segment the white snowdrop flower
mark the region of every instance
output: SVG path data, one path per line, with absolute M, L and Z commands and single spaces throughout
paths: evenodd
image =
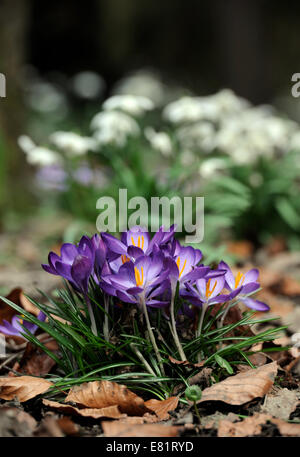
M 101 96 L 106 86 L 103 78 L 98 74 L 94 72 L 90 71 L 83 71 L 76 74 L 72 79 L 73 89 L 77 96 L 88 100 L 92 100 L 96 99 Z
M 55 85 L 41 80 L 39 80 L 32 83 L 29 88 L 28 92 L 26 95 L 26 101 L 33 110 L 38 111 L 42 113 L 51 113 L 55 112 L 61 116 L 65 115 L 68 109 L 68 105 L 67 100 L 65 95 L 61 89 Z
M 212 158 L 206 160 L 201 164 L 199 168 L 199 172 L 200 176 L 206 179 L 218 175 L 220 175 L 228 166 L 225 160 L 220 158 Z
M 176 132 L 176 136 L 181 146 L 185 149 L 199 149 L 205 152 L 210 152 L 214 149 L 215 145 L 215 137 L 216 131 L 214 126 L 211 122 L 203 121 L 192 124 L 180 127 Z
M 146 127 L 144 131 L 145 136 L 153 148 L 154 149 L 160 152 L 163 156 L 168 157 L 172 156 L 172 144 L 171 140 L 169 136 L 166 132 L 157 132 L 151 127 Z
M 126 112 L 131 115 L 138 116 L 143 115 L 147 111 L 154 109 L 154 103 L 150 99 L 143 96 L 129 95 L 114 95 L 106 100 L 103 105 L 103 109 L 108 111 L 113 110 L 120 110 Z
M 131 95 L 147 97 L 149 99 L 156 105 L 154 106 L 159 106 L 165 102 L 167 89 L 158 76 L 154 72 L 147 70 L 143 69 L 136 72 L 126 77 L 119 81 L 114 89 L 114 94 L 119 95 Z
M 247 109 L 251 105 L 248 101 L 242 98 L 237 96 L 232 90 L 228 89 L 224 89 L 212 96 L 212 97 L 218 108 L 220 114 L 238 113 L 243 110 Z
M 62 162 L 62 158 L 55 152 L 49 149 L 44 147 L 36 146 L 34 142 L 26 135 L 21 135 L 18 140 L 18 143 L 20 147 L 26 155 L 26 159 L 28 163 L 32 165 L 43 166 L 47 166 L 60 164 Z
M 36 147 L 36 146 L 32 139 L 27 135 L 21 135 L 18 139 L 18 143 L 19 147 L 24 151 L 22 152 L 28 153 L 33 149 Z
M 170 122 L 175 123 L 193 122 L 202 119 L 203 115 L 203 107 L 198 97 L 185 96 L 169 104 L 164 108 L 163 113 L 163 117 Z
M 91 128 L 95 130 L 94 137 L 99 145 L 115 144 L 120 147 L 124 146 L 126 143 L 129 136 L 138 136 L 140 133 L 140 129 L 135 119 L 124 113 L 117 111 L 104 111 L 106 112 L 101 112 L 95 115 L 91 122 Z
M 70 157 L 76 156 L 80 156 L 85 154 L 89 151 L 96 150 L 97 144 L 94 138 L 84 137 L 78 134 L 73 132 L 57 131 L 50 136 L 50 141 L 58 148 L 65 152 Z

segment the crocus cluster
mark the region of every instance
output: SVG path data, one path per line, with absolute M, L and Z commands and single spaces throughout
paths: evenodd
M 104 339 L 109 340 L 108 316 L 109 312 L 109 302 L 114 302 L 118 307 L 120 303 L 135 305 L 144 316 L 148 336 L 152 344 L 162 375 L 165 375 L 163 363 L 150 320 L 149 309 L 155 312 L 155 308 L 162 308 L 180 357 L 183 361 L 187 359 L 178 333 L 182 320 L 179 315 L 186 319 L 196 319 L 192 326 L 196 329 L 195 336 L 200 339 L 205 314 L 208 307 L 218 304 L 228 304 L 224 311 L 223 320 L 229 308 L 241 300 L 247 307 L 261 311 L 266 311 L 270 308 L 265 304 L 248 296 L 259 288 L 258 277 L 258 270 L 253 269 L 244 274 L 240 272 L 235 276 L 227 264 L 222 261 L 215 270 L 201 263 L 202 255 L 201 251 L 190 246 L 183 246 L 174 238 L 175 226 L 170 227 L 167 231 L 162 227 L 151 237 L 146 229 L 136 226 L 121 234 L 121 240 L 108 233 L 97 234 L 91 237 L 83 236 L 77 245 L 65 243 L 62 247 L 60 256 L 52 252 L 49 254 L 48 263 L 42 267 L 49 273 L 60 276 L 69 282 L 75 291 L 83 296 L 88 308 L 92 333 L 99 335 L 99 325 L 94 315 L 91 296 L 96 288 L 102 291 L 105 310 L 103 333 Z M 200 348 L 197 357 L 200 362 Z
M 144 302 L 147 307 L 157 308 L 168 307 L 179 282 L 179 294 L 185 301 L 197 307 L 209 306 L 219 303 L 223 303 L 238 299 L 250 308 L 261 311 L 266 311 L 270 308 L 266 304 L 247 296 L 259 288 L 258 278 L 259 272 L 254 268 L 245 274 L 239 273 L 235 276 L 226 262 L 220 262 L 217 269 L 213 269 L 201 263 L 202 255 L 201 251 L 190 246 L 182 246 L 179 241 L 174 238 L 175 227 L 173 226 L 166 232 L 162 226 L 152 238 L 146 229 L 136 226 L 123 233 L 120 240 L 108 233 L 97 234 L 92 237 L 83 236 L 77 245 L 66 243 L 61 247 L 61 257 L 51 251 L 48 258 L 48 265 L 43 265 L 44 270 L 52 274 L 61 276 L 69 282 L 75 290 L 87 295 L 91 277 L 104 292 L 110 296 L 116 297 L 124 303 L 132 303 L 142 306 Z

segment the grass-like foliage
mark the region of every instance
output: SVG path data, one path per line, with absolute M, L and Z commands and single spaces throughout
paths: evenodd
M 214 379 L 219 380 L 226 375 L 234 373 L 236 364 L 245 363 L 251 365 L 250 357 L 252 345 L 277 338 L 283 327 L 272 328 L 256 334 L 251 331 L 253 325 L 273 320 L 254 316 L 255 310 L 268 311 L 267 305 L 252 298 L 252 294 L 259 289 L 257 269 L 244 274 L 238 273 L 235 277 L 226 263 L 221 262 L 216 270 L 200 264 L 201 252 L 191 247 L 183 247 L 174 238 L 174 229 L 166 233 L 161 228 L 151 240 L 148 233 L 136 227 L 122 235 L 122 242 L 108 234 L 96 235 L 91 239 L 84 236 L 78 245 L 63 244 L 61 257 L 51 252 L 49 256 L 49 265 L 43 266 L 49 273 L 61 275 L 64 279 L 64 287 L 55 296 L 42 294 L 47 304 L 31 300 L 41 312 L 38 318 L 6 299 L 1 297 L 21 315 L 17 322 L 7 325 L 7 333 L 14 331 L 39 347 L 57 362 L 58 369 L 54 378 L 57 388 L 66 387 L 83 382 L 102 379 L 125 383 L 135 390 L 147 391 L 163 399 L 174 391 L 175 386 L 182 385 L 182 393 L 189 385 L 189 380 L 204 366 L 212 367 Z M 46 332 L 58 343 L 59 351 L 53 353 L 41 342 L 35 332 L 37 327 Z M 252 310 L 241 313 L 238 307 L 239 301 Z

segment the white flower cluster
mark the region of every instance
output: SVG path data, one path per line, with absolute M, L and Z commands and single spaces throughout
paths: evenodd
M 33 142 L 29 136 L 25 135 L 21 135 L 18 140 L 19 147 L 21 148 L 26 155 L 27 162 L 32 165 L 41 166 L 48 166 L 57 165 L 61 164 L 62 160 L 61 156 L 57 153 L 47 148 L 38 146 Z
M 166 132 L 160 131 L 162 132 L 157 132 L 151 127 L 149 126 L 145 128 L 144 133 L 145 136 L 148 141 L 153 149 L 159 151 L 162 155 L 166 157 L 170 157 L 172 154 L 172 144 L 171 140 L 169 136 Z
M 91 122 L 91 127 L 94 132 L 94 138 L 100 147 L 107 145 L 115 145 L 119 147 L 124 147 L 131 136 L 138 136 L 141 132 L 140 128 L 134 117 L 142 116 L 148 111 L 154 109 L 154 104 L 149 98 L 138 95 L 126 95 L 115 95 L 109 98 L 104 102 L 102 111 L 95 115 Z
M 133 116 L 138 116 L 143 115 L 147 111 L 154 109 L 154 104 L 150 99 L 143 96 L 123 95 L 116 95 L 109 98 L 105 101 L 103 105 L 103 109 L 108 111 L 115 110 L 120 110 L 125 112 Z
M 91 123 L 91 127 L 94 131 L 94 138 L 100 147 L 106 145 L 113 144 L 119 147 L 125 146 L 129 137 L 132 136 L 138 136 L 140 133 L 140 127 L 134 118 L 120 111 L 104 111 L 95 115 Z
M 189 96 L 185 96 L 167 105 L 163 111 L 163 115 L 165 119 L 174 124 L 178 124 L 201 121 L 205 120 L 215 122 L 219 122 L 227 115 L 235 113 L 238 113 L 243 110 L 249 105 L 247 101 L 238 97 L 230 90 L 225 89 L 214 95 L 201 97 Z
M 176 127 L 176 137 L 183 155 L 187 155 L 187 151 L 195 153 L 199 152 L 206 153 L 216 152 L 226 154 L 237 164 L 247 164 L 256 162 L 257 158 L 261 156 L 272 158 L 278 153 L 282 154 L 292 149 L 299 149 L 300 143 L 299 126 L 291 120 L 279 117 L 270 106 L 253 107 L 249 102 L 237 96 L 231 91 L 226 89 L 216 94 L 205 97 L 184 97 L 166 106 L 163 112 L 164 118 Z
M 95 139 L 89 137 L 85 137 L 73 132 L 58 131 L 50 135 L 50 140 L 52 144 L 62 151 L 66 153 L 67 156 L 72 157 L 85 155 L 88 151 L 92 151 L 96 150 L 97 146 Z

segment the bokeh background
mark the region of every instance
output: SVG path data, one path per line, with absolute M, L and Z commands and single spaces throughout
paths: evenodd
M 271 105 L 278 110 L 281 116 L 300 122 L 300 100 L 291 96 L 291 76 L 300 70 L 299 24 L 300 4 L 295 0 L 287 2 L 264 0 L 221 0 L 199 1 L 165 0 L 161 2 L 153 0 L 55 0 L 41 2 L 37 0 L 2 0 L 0 4 L 0 72 L 5 74 L 7 81 L 7 97 L 0 99 L 0 223 L 2 252 L 0 262 L 5 265 L 9 258 L 18 263 L 16 257 L 37 263 L 43 254 L 31 244 L 39 245 L 39 236 L 45 241 L 45 251 L 56 242 L 75 237 L 72 229 L 62 236 L 70 221 L 65 222 L 66 215 L 52 205 L 50 210 L 46 203 L 52 199 L 52 190 L 40 201 L 36 192 L 30 188 L 36 172 L 26 161 L 25 155 L 17 143 L 21 134 L 30 134 L 38 144 L 44 144 L 46 136 L 56 130 L 78 130 L 85 133 L 90 118 L 100 109 L 103 102 L 128 75 L 138 72 L 155 75 L 164 88 L 172 88 L 174 98 L 183 94 L 211 95 L 226 87 L 255 105 Z M 261 242 L 255 235 L 255 216 L 249 214 L 252 230 L 241 230 L 237 237 L 256 243 Z M 298 233 L 298 219 L 294 217 L 293 235 Z

